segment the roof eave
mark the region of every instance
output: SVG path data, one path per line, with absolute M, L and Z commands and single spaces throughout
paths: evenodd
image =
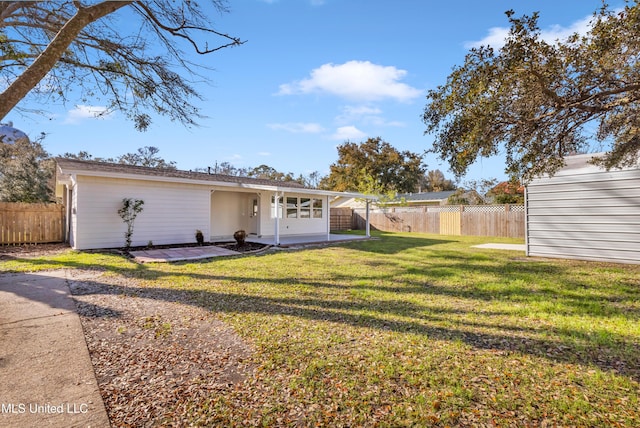
M 64 182 L 70 178 L 66 177 L 81 175 L 95 177 L 101 177 L 119 179 L 141 180 L 161 182 L 165 182 L 202 185 L 207 186 L 225 187 L 278 192 L 297 193 L 301 193 L 330 196 L 335 196 L 359 198 L 363 199 L 376 200 L 376 196 L 357 193 L 328 191 L 324 190 L 295 187 L 281 186 L 280 185 L 274 186 L 269 185 L 207 180 L 201 180 L 194 178 L 188 178 L 152 175 L 145 175 L 119 172 L 95 171 L 84 169 L 77 169 L 71 168 L 65 169 L 58 165 L 58 170 L 63 180 L 58 180 Z

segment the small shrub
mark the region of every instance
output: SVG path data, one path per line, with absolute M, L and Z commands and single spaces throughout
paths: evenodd
M 239 230 L 235 232 L 233 236 L 236 241 L 238 246 L 244 246 L 247 234 L 246 233 L 244 230 Z
M 118 213 L 123 220 L 127 226 L 127 230 L 125 233 L 125 248 L 127 251 L 130 249 L 131 245 L 133 231 L 134 221 L 137 216 L 143 209 L 144 201 L 135 199 L 128 198 L 124 198 L 122 207 L 118 211 Z
M 196 232 L 195 237 L 198 245 L 203 245 L 204 243 L 204 236 L 201 230 L 196 230 Z

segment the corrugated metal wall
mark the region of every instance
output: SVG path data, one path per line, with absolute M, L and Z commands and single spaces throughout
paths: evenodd
M 527 227 L 526 234 L 527 254 L 531 256 L 553 257 L 640 264 L 640 169 L 614 170 L 608 172 L 587 163 L 594 155 L 579 155 L 567 159 L 568 165 L 554 177 L 534 180 L 527 186 L 526 197 Z

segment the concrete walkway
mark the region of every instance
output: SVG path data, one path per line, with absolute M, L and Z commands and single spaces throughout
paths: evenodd
M 130 253 L 138 263 L 161 262 L 170 262 L 196 260 L 224 256 L 246 254 L 213 245 L 195 247 L 157 249 L 133 251 Z M 322 235 L 286 236 L 281 237 L 280 242 L 280 247 L 295 247 L 308 245 L 329 244 L 367 239 L 372 239 L 361 235 L 339 234 L 332 234 L 328 237 L 324 234 Z M 275 242 L 273 237 L 264 237 L 260 238 L 252 236 L 245 241 L 267 245 L 271 245 Z M 233 242 L 233 238 L 229 238 L 228 241 Z
M 475 248 L 494 249 L 505 250 L 522 251 L 526 251 L 526 244 L 514 244 L 492 243 L 488 243 L 486 244 L 476 245 L 472 247 Z
M 200 247 L 172 248 L 163 249 L 131 251 L 130 253 L 138 263 L 159 262 L 170 262 L 179 261 L 196 260 L 222 256 L 239 255 L 239 252 L 216 246 L 204 246 Z
M 110 423 L 101 397 L 87 348 L 81 324 L 63 271 L 32 274 L 0 274 L 0 427 L 109 427 Z

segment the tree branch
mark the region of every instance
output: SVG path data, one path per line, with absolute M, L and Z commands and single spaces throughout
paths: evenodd
M 80 7 L 77 12 L 60 30 L 49 45 L 38 57 L 0 96 L 0 120 L 4 118 L 17 104 L 20 100 L 38 84 L 54 66 L 81 31 L 89 24 L 131 3 L 131 1 L 106 1 L 89 7 Z

